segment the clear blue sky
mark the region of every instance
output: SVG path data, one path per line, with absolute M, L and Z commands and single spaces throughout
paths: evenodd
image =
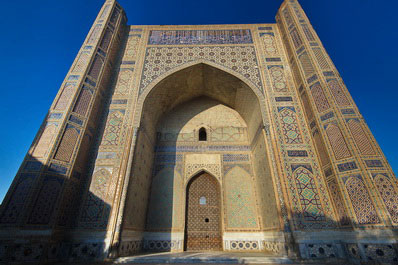
M 0 69 L 2 100 L 0 107 L 1 119 L 0 142 L 0 202 L 4 196 L 70 66 L 99 10 L 103 3 L 99 0 L 21 0 L 17 1 L 3 1 L 0 13 L 0 23 L 2 34 L 0 45 L 1 50 Z M 398 172 L 397 144 L 396 140 L 398 128 L 396 111 L 398 94 L 396 67 L 398 35 L 395 11 L 398 7 L 398 2 L 393 1 L 357 0 L 335 0 L 331 1 L 301 0 L 301 4 L 344 80 L 348 88 L 394 170 Z M 274 17 L 282 0 L 248 0 L 244 1 L 226 0 L 179 1 L 119 0 L 128 15 L 128 24 L 197 24 L 274 23 Z

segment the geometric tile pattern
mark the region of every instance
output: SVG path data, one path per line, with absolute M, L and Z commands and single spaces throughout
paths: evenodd
M 273 87 L 276 92 L 284 92 L 288 91 L 283 66 L 268 66 L 268 67 L 272 82 L 273 82 Z
M 302 210 L 301 214 L 303 215 L 305 220 L 310 221 L 321 221 L 325 220 L 325 216 L 323 211 L 316 185 L 315 184 L 312 172 L 310 170 L 310 166 L 309 168 L 302 166 L 292 166 L 293 174 L 295 178 L 296 183 L 297 191 L 299 195 Z
M 123 95 L 127 95 L 129 92 L 129 83 L 132 77 L 132 72 L 134 72 L 130 69 L 121 69 L 118 75 L 118 79 L 116 84 L 115 93 L 116 94 Z
M 372 155 L 376 154 L 371 143 L 368 137 L 365 133 L 358 119 L 347 119 L 347 124 L 356 143 L 361 154 L 364 155 Z
M 398 224 L 398 194 L 387 176 L 383 174 L 378 174 L 373 177 L 373 178 L 378 191 L 384 202 L 393 222 Z
M 218 181 L 207 173 L 203 173 L 192 180 L 187 187 L 187 201 L 186 240 L 187 250 L 218 250 L 222 249 L 221 220 L 221 198 L 220 189 Z
M 278 49 L 276 45 L 275 40 L 274 33 L 260 33 L 260 37 L 262 40 L 264 44 L 265 50 L 266 55 L 272 56 L 278 54 Z
M 286 107 L 282 108 L 278 108 L 279 114 L 280 114 L 283 132 L 284 137 L 286 144 L 295 144 L 302 143 L 303 141 L 301 135 L 301 134 L 297 120 L 296 114 L 294 108 L 291 108 Z
M 309 75 L 314 73 L 314 71 L 315 71 L 308 55 L 305 51 L 304 53 L 299 56 L 299 59 L 305 74 L 305 76 L 309 76 Z
M 363 246 L 367 260 L 370 262 L 380 263 L 385 264 L 397 264 L 398 262 L 398 255 L 396 251 L 394 249 L 393 245 L 379 244 L 364 244 Z
M 106 224 L 108 218 L 109 212 L 109 207 L 105 201 L 107 196 L 108 190 L 110 185 L 111 175 L 109 171 L 105 169 L 102 169 L 93 174 L 91 187 L 84 204 L 82 213 L 80 216 L 80 222 L 82 227 L 91 228 L 93 229 L 98 228 L 103 228 Z
M 145 64 L 141 78 L 140 90 L 141 94 L 151 82 L 168 71 L 183 64 L 200 59 L 205 59 L 228 68 L 239 73 L 251 82 L 256 87 L 262 92 L 262 86 L 258 67 L 254 67 L 257 63 L 254 47 L 252 46 L 209 46 L 207 47 L 149 47 L 146 51 Z
M 338 160 L 341 159 L 346 158 L 351 156 L 351 154 L 347 146 L 343 136 L 338 126 L 332 123 L 325 125 L 326 129 L 326 133 L 328 137 L 331 146 L 336 159 Z
M 108 118 L 107 123 L 102 140 L 102 145 L 118 145 L 119 140 L 120 136 L 120 133 L 123 122 L 124 114 L 124 110 L 110 110 L 110 112 Z
M 85 116 L 89 106 L 93 92 L 88 87 L 84 86 L 81 91 L 77 101 L 75 104 L 73 111 L 83 116 Z
M 329 244 L 306 244 L 306 245 L 308 252 L 308 256 L 311 258 L 336 258 L 338 254 L 337 255 L 337 250 L 333 245 Z
M 243 251 L 248 250 L 258 250 L 259 248 L 259 242 L 257 241 L 241 241 L 231 240 L 230 242 L 231 250 Z
M 338 214 L 339 221 L 342 226 L 351 224 L 350 223 L 350 219 L 346 211 L 346 208 L 340 191 L 335 179 L 334 179 L 328 183 L 329 190 L 333 199 L 335 206 L 336 211 Z
M 345 185 L 355 212 L 357 219 L 358 224 L 375 224 L 380 223 L 380 221 L 373 204 L 369 196 L 369 194 L 362 180 L 361 176 L 351 176 L 346 180 Z
M 343 91 L 343 90 L 339 83 L 336 79 L 330 79 L 332 80 L 328 80 L 328 84 L 329 88 L 333 95 L 338 105 L 344 107 L 342 106 L 346 106 L 350 105 L 350 102 Z
M 328 69 L 329 67 L 328 63 L 320 48 L 313 48 L 313 51 L 321 69 Z
M 63 136 L 56 153 L 54 158 L 57 160 L 65 162 L 69 162 L 73 153 L 77 140 L 79 136 L 80 130 L 71 125 L 67 125 Z
M 311 86 L 311 92 L 316 105 L 318 110 L 320 113 L 325 111 L 329 109 L 330 107 L 328 101 L 325 96 L 322 88 L 319 82 L 317 82 L 317 83 Z

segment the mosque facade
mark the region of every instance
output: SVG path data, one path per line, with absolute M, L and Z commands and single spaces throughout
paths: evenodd
M 297 0 L 284 0 L 276 16 L 276 23 L 233 25 L 180 25 L 144 26 L 128 25 L 124 10 L 116 1 L 106 0 L 74 61 L 0 208 L 0 261 L 98 260 L 132 255 L 144 251 L 156 252 L 215 251 L 267 252 L 276 255 L 307 259 L 338 258 L 360 261 L 380 260 L 387 262 L 397 262 L 398 182 L 382 151 L 374 138 L 334 65 Z

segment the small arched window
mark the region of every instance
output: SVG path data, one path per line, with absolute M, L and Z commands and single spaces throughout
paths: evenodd
M 202 196 L 201 198 L 200 196 L 199 203 L 201 205 L 206 205 L 206 197 Z
M 199 134 L 199 141 L 207 141 L 207 134 L 206 129 L 202 127 L 201 129 L 200 127 Z

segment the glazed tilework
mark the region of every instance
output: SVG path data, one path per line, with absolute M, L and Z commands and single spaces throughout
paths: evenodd
M 376 224 L 380 222 L 380 220 L 377 214 L 368 192 L 363 181 L 361 176 L 357 175 L 348 178 L 345 182 L 345 186 L 348 193 L 350 197 L 352 205 L 356 215 L 357 221 L 360 224 Z
M 391 180 L 390 179 L 386 174 L 372 174 L 377 189 L 385 204 L 393 222 L 398 224 L 398 193 L 394 187 Z
M 208 47 L 151 47 L 146 49 L 145 63 L 141 77 L 140 92 L 142 93 L 151 82 L 164 75 L 169 71 L 186 63 L 197 60 L 207 60 L 209 61 L 225 67 L 237 73 L 250 82 L 261 91 L 263 90 L 259 72 L 257 65 L 257 61 L 255 51 L 253 46 L 213 46 Z
M 338 220 L 342 226 L 345 226 L 350 224 L 350 219 L 347 212 L 346 207 L 345 207 L 342 195 L 336 180 L 332 179 L 328 184 L 329 190 L 331 194 L 331 196 L 335 205 L 336 210 L 338 215 Z
M 299 126 L 298 126 L 296 114 L 294 108 L 289 108 L 285 107 L 287 108 L 278 108 L 281 119 L 282 126 L 284 138 L 285 138 L 285 143 L 290 144 L 296 144 L 301 143 L 303 142 Z
M 186 197 L 190 180 L 206 172 L 219 189 L 219 210 L 211 216 L 222 220 L 216 234 L 210 235 L 203 229 L 207 215 L 195 219 L 194 248 L 240 251 L 270 251 L 283 255 L 288 251 L 298 251 L 290 242 L 284 242 L 290 232 L 300 231 L 294 239 L 303 258 L 345 258 L 358 261 L 397 262 L 396 248 L 385 234 L 378 235 L 376 243 L 371 239 L 365 244 L 355 237 L 347 245 L 339 232 L 365 234 L 375 229 L 393 229 L 398 223 L 397 180 L 313 28 L 296 0 L 284 0 L 276 18 L 276 24 L 222 25 L 129 26 L 123 10 L 116 1 L 106 0 L 74 61 L 0 209 L 0 226 L 15 231 L 15 238 L 0 236 L 0 262 L 57 262 L 60 257 L 76 262 L 103 259 L 110 254 L 110 246 L 118 246 L 118 255 L 131 255 L 143 249 L 154 251 L 183 250 L 185 245 Z M 194 109 L 191 100 L 206 96 L 225 108 L 214 109 L 213 114 L 207 115 L 212 106 L 200 104 Z M 210 189 L 196 189 L 196 204 L 211 201 L 216 193 L 202 195 Z M 164 116 L 181 107 L 186 116 L 167 120 Z M 203 127 L 208 131 L 206 141 L 198 141 L 198 130 Z M 332 229 L 339 244 L 321 236 L 328 233 Z M 225 107 L 230 109 L 240 122 L 230 120 Z M 54 231 L 48 238 L 38 231 Z M 225 122 L 222 126 L 213 126 L 212 121 Z
M 150 31 L 149 41 L 148 44 L 153 45 L 185 45 L 196 44 L 194 45 L 203 44 L 241 44 L 252 43 L 252 39 L 250 30 L 246 29 L 237 29 L 235 30 L 174 30 L 162 31 L 158 30 Z
M 359 120 L 357 119 L 346 119 L 347 124 L 350 131 L 358 147 L 361 154 L 366 155 L 371 155 L 375 154 L 375 151 L 368 137 L 362 127 Z
M 302 208 L 302 213 L 305 220 L 314 221 L 324 220 L 325 218 L 316 186 L 315 183 L 311 167 L 306 165 L 302 166 L 292 165 L 292 171 L 296 181 L 296 185 L 298 192 Z

